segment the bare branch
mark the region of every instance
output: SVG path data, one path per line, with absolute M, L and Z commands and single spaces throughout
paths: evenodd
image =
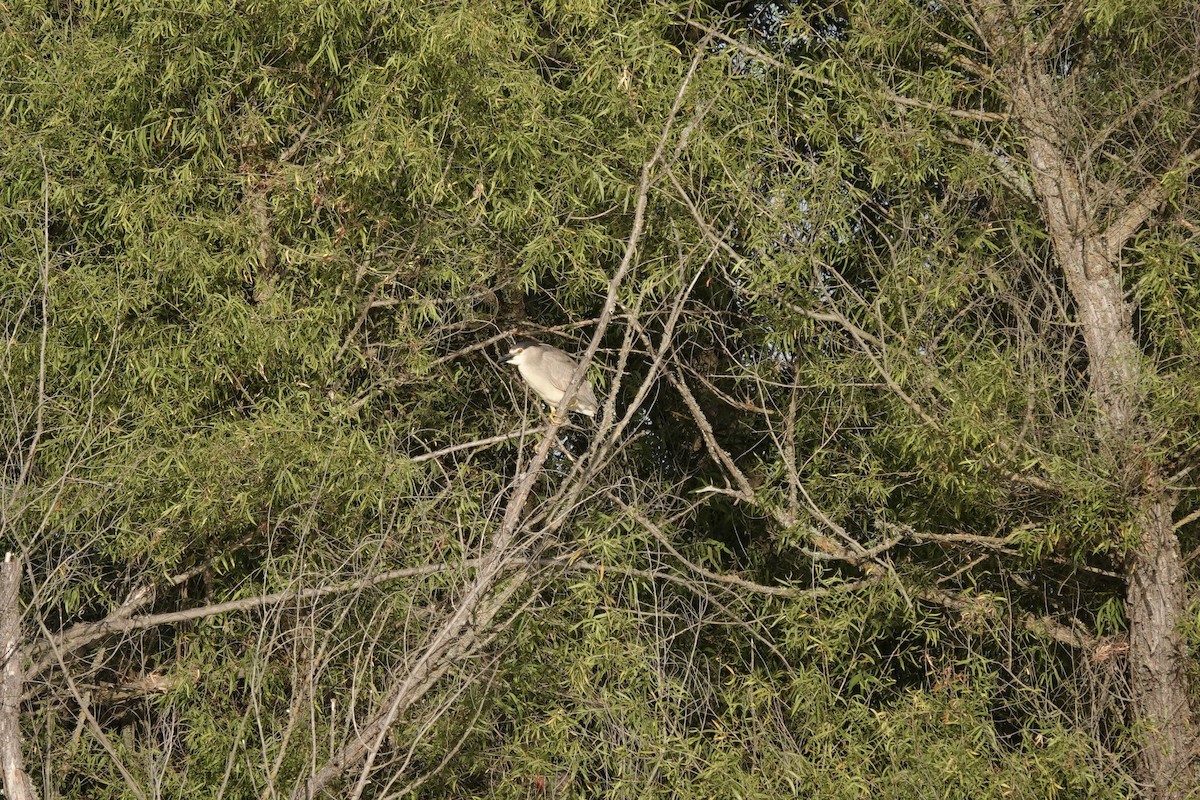
M 475 649 L 505 600 L 526 582 L 527 573 L 520 571 L 510 577 L 507 587 L 493 594 L 511 570 L 514 560 L 514 551 L 528 499 L 554 444 L 563 420 L 552 420 L 536 454 L 519 477 L 488 551 L 482 558 L 474 580 L 458 600 L 453 611 L 426 641 L 421 655 L 412 662 L 406 675 L 399 677 L 370 720 L 293 790 L 292 800 L 310 800 L 350 767 L 361 763 L 359 783 L 364 779 L 372 764 L 369 755 L 396 719 L 427 693 L 449 668 L 453 659 Z M 582 356 L 561 402 L 565 408 L 584 379 L 588 364 L 594 356 L 612 319 L 620 286 L 633 264 L 644 226 L 650 189 L 674 122 L 684 102 L 688 87 L 698 68 L 709 39 L 705 38 L 699 45 L 665 121 L 655 151 L 643 166 L 636 197 L 634 216 L 624 256 L 609 283 L 607 296 L 588 348 Z
M 691 18 L 686 18 L 684 22 L 691 27 L 704 32 L 709 36 L 762 63 L 820 85 L 831 87 L 836 85 L 834 81 L 815 74 L 810 71 L 782 61 L 761 50 Z M 920 108 L 929 111 L 975 122 L 1002 122 L 1008 119 L 1008 114 L 980 111 L 943 106 L 902 95 L 886 86 L 881 89 L 886 99 L 897 105 Z
M 1031 55 L 1035 60 L 1047 57 L 1054 48 L 1061 46 L 1062 39 L 1079 20 L 1085 5 L 1084 0 L 1069 0 L 1051 27 L 1032 50 Z
M 676 559 L 691 571 L 710 581 L 757 594 L 787 598 L 814 597 L 832 593 L 829 589 L 815 588 L 808 589 L 770 586 L 751 581 L 735 576 L 715 573 L 689 560 L 675 548 L 660 527 L 643 514 L 612 492 L 606 492 L 606 496 L 618 504 L 659 542 Z M 865 581 L 852 584 L 853 588 L 869 585 L 877 581 Z M 662 578 L 662 574 L 652 573 L 644 577 Z M 836 591 L 846 591 L 846 586 L 838 586 Z
M 1026 613 L 1017 615 L 1013 621 L 1024 630 L 1045 635 L 1063 644 L 1089 652 L 1096 652 L 1103 642 L 1082 631 L 1059 622 L 1050 617 Z M 939 590 L 928 589 L 918 592 L 918 598 L 939 605 L 963 615 L 983 619 L 996 619 L 1000 612 L 997 608 L 995 599 L 987 596 L 970 597 Z
M 948 134 L 947 139 L 961 146 L 966 147 L 988 157 L 990 161 L 997 171 L 1004 183 L 1031 203 L 1037 203 L 1037 198 L 1029 179 L 1020 172 L 1011 160 L 1002 154 L 989 150 L 985 144 L 976 139 L 962 137 L 952 134 Z
M 1006 122 L 1009 118 L 1008 114 L 962 109 L 946 106 L 942 106 L 915 98 L 908 97 L 900 94 L 886 87 L 883 91 L 885 98 L 898 105 L 920 108 L 928 111 L 974 122 Z
M 687 25 L 706 34 L 706 36 L 719 41 L 760 62 L 781 70 L 789 72 L 803 78 L 824 86 L 835 86 L 834 82 L 782 61 L 757 48 L 751 46 L 714 28 L 689 17 L 685 19 L 681 18 Z
M 1121 251 L 1128 241 L 1157 210 L 1167 198 L 1167 187 L 1161 179 L 1156 178 L 1141 190 L 1128 204 L 1120 215 L 1106 227 L 1101 237 L 1109 261 L 1114 262 L 1119 259 Z M 1200 147 L 1182 156 L 1169 171 L 1180 171 L 1180 178 L 1186 178 L 1193 174 L 1200 165 Z
M 1197 509 L 1173 524 L 1173 530 L 1177 531 L 1190 524 L 1200 518 L 1200 509 Z M 1196 554 L 1189 555 L 1188 560 L 1189 560 Z
M 43 619 L 38 616 L 38 623 L 43 635 L 51 644 L 54 659 L 60 668 L 72 696 L 78 704 L 81 724 L 81 729 L 85 725 L 108 755 L 116 769 L 121 775 L 130 793 L 138 800 L 148 800 L 145 793 L 125 764 L 90 709 L 91 704 L 89 696 L 80 690 L 65 662 L 63 652 L 57 649 Z
M 1094 155 L 1114 133 L 1124 126 L 1131 123 L 1138 115 L 1159 102 L 1172 92 L 1184 86 L 1200 77 L 1200 67 L 1180 78 L 1166 85 L 1155 91 L 1138 97 L 1137 101 L 1124 113 L 1113 120 L 1100 131 L 1092 140 L 1084 154 L 1084 160 L 1090 160 Z
M 524 428 L 511 432 L 451 446 L 435 451 L 420 454 L 409 459 L 410 463 L 419 463 L 469 449 L 478 449 L 536 433 L 549 431 L 549 427 L 539 427 L 531 429 Z
M 348 593 L 406 578 L 421 577 L 456 569 L 471 568 L 476 562 L 469 561 L 458 564 L 441 563 L 393 570 L 377 575 L 337 584 L 278 592 L 177 611 L 138 616 L 128 616 L 124 606 L 102 620 L 76 625 L 30 647 L 27 655 L 32 659 L 42 658 L 30 667 L 30 676 L 36 676 L 54 664 L 55 657 L 44 655 L 48 649 L 64 655 L 76 651 L 111 634 L 191 621 L 231 613 L 254 610 L 281 603 L 311 600 L 331 595 Z

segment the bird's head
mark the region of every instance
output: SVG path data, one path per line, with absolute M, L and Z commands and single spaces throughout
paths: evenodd
M 509 351 L 507 355 L 502 359 L 502 363 L 507 363 L 519 366 L 524 363 L 529 352 L 534 348 L 538 347 L 539 343 L 530 339 L 521 339 L 516 341 Z

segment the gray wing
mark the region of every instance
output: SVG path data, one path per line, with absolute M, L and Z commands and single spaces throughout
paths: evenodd
M 586 408 L 589 407 L 595 409 L 599 407 L 599 403 L 589 379 L 585 376 L 584 381 L 576 395 L 575 405 Z
M 561 392 L 565 392 L 578 363 L 564 352 L 555 350 L 547 352 L 544 356 L 553 384 Z M 588 415 L 593 415 L 600 405 L 586 373 L 571 405 L 572 409 Z
M 556 349 L 543 352 L 542 361 L 552 385 L 561 392 L 565 392 L 577 366 L 577 362 L 564 352 Z M 585 374 L 583 386 L 589 385 Z

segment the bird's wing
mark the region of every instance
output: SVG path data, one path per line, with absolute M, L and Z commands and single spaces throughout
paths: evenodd
M 559 391 L 565 392 L 578 363 L 563 351 L 553 350 L 543 353 L 543 361 L 546 365 L 551 382 Z M 587 385 L 588 381 L 585 375 L 583 386 Z
M 589 380 L 586 377 L 578 392 L 576 398 L 576 403 L 582 405 L 589 404 L 598 408 L 599 402 Z

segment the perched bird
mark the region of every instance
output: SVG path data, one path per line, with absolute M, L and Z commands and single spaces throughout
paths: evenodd
M 502 361 L 517 366 L 522 377 L 534 392 L 551 407 L 553 414 L 557 416 L 558 406 L 564 395 L 578 364 L 572 357 L 558 348 L 529 339 L 523 339 L 517 341 Z M 574 411 L 591 417 L 595 415 L 599 405 L 590 383 L 585 376 L 566 411 Z

